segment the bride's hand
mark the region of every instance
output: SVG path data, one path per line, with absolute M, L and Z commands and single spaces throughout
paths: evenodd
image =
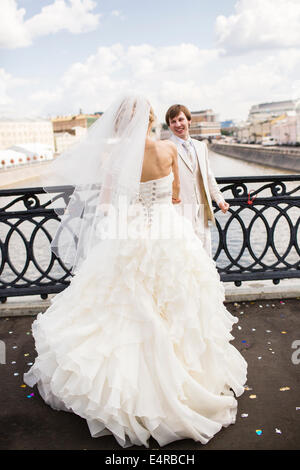
M 177 204 L 181 202 L 181 199 L 180 198 L 176 198 L 172 197 L 172 202 L 173 204 Z

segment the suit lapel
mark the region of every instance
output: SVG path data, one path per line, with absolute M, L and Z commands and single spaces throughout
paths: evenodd
M 203 148 L 200 142 L 195 139 L 192 139 L 194 146 L 196 150 L 196 153 L 200 169 L 203 179 L 205 185 L 206 169 L 205 159 L 203 153 Z
M 189 160 L 184 150 L 180 144 L 175 137 L 174 139 L 173 137 L 173 133 L 172 136 L 169 138 L 176 144 L 178 151 L 178 153 L 181 158 L 191 172 L 193 172 L 193 169 Z

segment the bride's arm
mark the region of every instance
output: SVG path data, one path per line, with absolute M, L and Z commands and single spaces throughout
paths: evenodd
M 180 195 L 180 181 L 179 176 L 178 161 L 178 157 L 177 148 L 175 144 L 173 144 L 172 149 L 172 170 L 174 177 L 172 188 L 172 200 L 173 204 L 177 204 L 181 202 L 179 195 Z

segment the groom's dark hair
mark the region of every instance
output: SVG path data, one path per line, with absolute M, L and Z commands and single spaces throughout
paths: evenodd
M 165 118 L 167 124 L 169 127 L 170 121 L 170 119 L 172 119 L 178 116 L 180 114 L 181 110 L 185 115 L 188 121 L 191 121 L 192 117 L 190 112 L 186 106 L 179 104 L 175 104 L 170 107 L 167 112 Z

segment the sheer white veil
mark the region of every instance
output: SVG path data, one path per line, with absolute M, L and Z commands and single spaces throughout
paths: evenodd
M 134 94 L 127 94 L 119 97 L 88 130 L 84 139 L 63 153 L 47 167 L 41 176 L 42 186 L 46 192 L 53 195 L 55 191 L 55 186 L 70 185 L 72 194 L 62 215 L 55 207 L 55 196 L 53 199 L 54 209 L 60 217 L 60 222 L 51 244 L 51 249 L 56 255 L 72 273 L 76 272 L 90 251 L 99 241 L 99 235 L 97 231 L 97 225 L 107 214 L 102 207 L 113 206 L 117 209 L 121 197 L 128 205 L 138 194 L 145 148 L 145 143 L 149 122 L 150 104 L 145 97 Z

